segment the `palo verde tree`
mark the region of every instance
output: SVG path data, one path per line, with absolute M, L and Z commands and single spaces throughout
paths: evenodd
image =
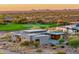
M 79 38 L 77 37 L 73 37 L 75 38 L 71 38 L 68 42 L 70 46 L 74 48 L 78 48 L 79 46 Z

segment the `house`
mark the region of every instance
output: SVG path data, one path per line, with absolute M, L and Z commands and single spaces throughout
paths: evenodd
M 4 16 L 4 20 L 8 21 L 12 21 L 14 18 L 10 16 L 6 16 L 5 18 Z
M 68 33 L 71 34 L 78 34 L 79 32 L 79 23 L 78 23 L 74 25 L 69 27 L 64 27 L 66 28 Z
M 39 30 L 26 30 L 13 32 L 11 36 L 13 41 L 15 41 L 19 42 L 23 40 L 30 41 L 39 41 L 41 46 L 42 43 L 43 44 L 48 44 L 49 35 L 48 37 L 48 35 L 40 34 L 43 33 L 47 32 L 47 30 L 37 29 Z
M 15 32 L 13 32 L 11 36 L 12 36 L 12 40 L 15 41 L 19 42 L 23 40 L 30 41 L 37 41 L 41 44 L 40 45 L 52 44 L 56 45 L 59 44 L 59 39 L 63 38 L 63 34 L 65 33 L 61 32 L 47 32 L 47 30 L 38 29 L 36 30 L 26 30 Z

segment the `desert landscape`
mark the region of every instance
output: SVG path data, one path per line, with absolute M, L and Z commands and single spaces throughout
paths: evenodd
M 79 10 L 78 8 L 74 8 L 74 7 L 72 9 L 71 5 L 65 5 L 64 4 L 62 9 L 61 7 L 62 5 L 59 5 L 59 8 L 58 7 L 58 5 L 55 5 L 53 6 L 53 4 L 51 5 L 37 5 L 37 8 L 36 5 L 30 6 L 32 5 L 21 5 L 15 6 L 17 5 L 12 5 L 14 7 L 10 7 L 12 6 L 10 5 L 6 5 L 6 8 L 5 5 L 0 5 L 0 8 L 2 8 L 2 10 L 0 10 L 0 54 L 79 54 Z M 56 6 L 58 9 L 53 9 L 51 8 L 55 8 L 53 7 Z M 27 8 L 27 6 L 29 6 L 28 10 L 26 10 Z M 73 6 L 78 6 L 79 5 L 75 5 Z M 50 7 L 50 8 L 47 7 L 51 6 Z M 17 6 L 18 8 L 18 9 L 16 8 Z M 4 7 L 1 7 L 2 6 Z M 26 7 L 23 7 L 24 6 Z M 25 10 L 22 10 L 23 9 Z M 30 9 L 32 10 L 29 10 Z

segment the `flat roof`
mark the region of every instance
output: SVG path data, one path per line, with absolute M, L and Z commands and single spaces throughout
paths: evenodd
M 71 29 L 73 30 L 79 30 L 79 27 L 75 27 L 73 28 Z
M 50 35 L 37 35 L 33 37 L 46 37 L 47 36 L 48 37 Z
M 63 32 L 49 32 L 51 33 L 46 33 L 48 34 L 59 35 L 61 35 L 65 33 Z
M 20 34 L 14 34 L 17 35 L 22 35 Z
M 34 36 L 39 34 L 27 34 L 30 36 Z
M 33 30 L 24 30 L 22 31 L 29 32 L 39 32 L 48 31 L 46 30 L 40 29 L 37 29 Z

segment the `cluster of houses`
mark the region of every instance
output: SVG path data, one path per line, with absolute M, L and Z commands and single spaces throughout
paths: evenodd
M 64 40 L 65 40 L 65 36 L 66 37 L 64 32 L 62 31 L 56 31 L 48 32 L 48 30 L 40 29 L 37 29 L 33 30 L 26 30 L 16 31 L 11 33 L 12 40 L 15 41 L 19 42 L 23 40 L 30 41 L 37 41 L 41 44 L 39 45 L 44 45 L 49 44 L 58 45 L 59 44 L 59 40 L 63 39 Z M 79 32 L 79 24 L 77 24 L 71 27 L 63 27 L 68 30 L 67 31 L 67 32 L 72 34 L 75 33 Z

